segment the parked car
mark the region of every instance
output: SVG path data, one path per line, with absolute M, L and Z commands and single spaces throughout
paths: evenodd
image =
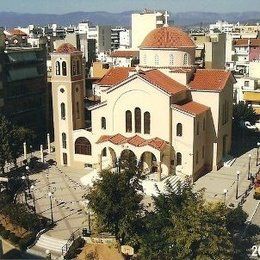
M 240 123 L 239 123 L 242 128 L 245 128 L 252 131 L 256 131 L 259 129 L 254 125 L 250 125 L 252 124 L 248 121 L 240 121 Z

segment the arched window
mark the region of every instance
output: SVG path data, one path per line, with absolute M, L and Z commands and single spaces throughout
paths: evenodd
M 141 109 L 139 108 L 135 108 L 135 132 L 137 133 L 141 133 Z
M 91 144 L 87 138 L 81 137 L 77 139 L 75 143 L 75 154 L 79 154 L 90 155 L 92 154 L 91 148 Z
M 61 103 L 61 119 L 64 120 L 65 120 L 66 116 L 65 105 L 64 103 Z
M 67 68 L 66 63 L 64 60 L 62 63 L 62 74 L 63 76 L 67 76 Z
M 178 123 L 176 127 L 176 135 L 178 136 L 182 136 L 182 124 L 180 123 Z
M 67 145 L 66 137 L 66 133 L 62 133 L 62 148 L 66 149 Z
M 106 129 L 106 119 L 107 118 L 103 117 L 101 119 L 101 127 L 102 129 Z
M 130 110 L 127 110 L 126 113 L 125 117 L 126 119 L 126 123 L 125 121 L 126 125 L 126 132 L 132 132 L 132 114 Z
M 149 112 L 145 112 L 144 115 L 144 134 L 150 134 L 150 114 Z
M 169 56 L 169 65 L 174 65 L 174 56 L 175 55 L 171 54 Z
M 77 75 L 81 74 L 81 71 L 80 60 L 77 60 Z
M 74 59 L 72 62 L 72 75 L 76 75 L 77 73 L 76 66 L 76 62 Z
M 60 63 L 58 60 L 56 63 L 56 75 L 60 75 Z
M 105 147 L 102 151 L 102 156 L 105 157 L 107 156 L 107 148 Z
M 156 53 L 155 58 L 155 65 L 159 65 L 159 57 Z
M 177 158 L 177 165 L 182 165 L 182 155 L 179 151 L 176 156 Z
M 184 55 L 184 63 L 183 61 L 184 65 L 188 65 L 188 54 L 186 52 Z

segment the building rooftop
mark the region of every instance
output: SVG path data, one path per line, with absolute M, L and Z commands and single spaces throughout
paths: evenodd
M 188 85 L 189 89 L 192 90 L 208 91 L 219 92 L 226 86 L 227 82 L 231 76 L 233 77 L 232 73 L 229 71 L 214 69 L 197 69 L 195 73 L 194 74 L 193 78 Z
M 188 34 L 187 34 L 179 28 L 166 26 L 166 27 L 157 28 L 153 30 L 146 36 L 141 45 L 140 48 L 171 48 L 190 47 L 194 48 L 196 47 L 192 40 L 191 39 Z
M 128 58 L 139 57 L 139 51 L 122 50 L 116 50 L 118 51 L 115 51 L 111 53 L 111 57 L 117 57 Z
M 113 86 L 118 84 L 128 78 L 129 74 L 130 71 L 134 70 L 134 68 L 128 67 L 113 67 L 108 70 L 108 72 L 97 82 L 95 82 L 99 85 L 108 86 Z
M 145 139 L 137 135 L 135 135 L 132 137 L 126 137 L 120 134 L 115 134 L 117 135 L 105 135 L 101 136 L 97 142 L 97 143 L 110 142 L 116 145 L 118 145 L 127 143 L 134 146 L 138 147 L 149 146 L 155 149 L 159 150 L 163 150 L 167 144 L 167 142 L 157 137 L 155 138 L 149 139 Z
M 174 80 L 160 71 L 156 69 L 151 69 L 153 70 L 141 71 L 139 74 L 140 76 L 152 84 L 163 90 L 169 94 L 175 94 L 182 91 L 186 91 L 187 90 L 186 86 Z
M 208 109 L 209 111 L 209 107 L 206 106 L 199 103 L 193 101 L 189 101 L 189 102 L 179 105 L 178 104 L 174 104 L 173 107 L 174 108 L 196 116 L 206 112 Z
M 65 43 L 61 45 L 57 48 L 56 53 L 60 53 L 69 54 L 76 52 L 79 52 L 76 47 L 75 48 L 72 44 L 66 43 Z
M 252 47 L 256 46 L 260 46 L 260 39 L 256 38 L 258 39 L 251 39 L 247 38 L 249 39 L 243 38 L 245 39 L 237 39 L 233 41 L 233 45 L 238 47 L 240 46 L 244 47 L 242 46 L 252 46 Z

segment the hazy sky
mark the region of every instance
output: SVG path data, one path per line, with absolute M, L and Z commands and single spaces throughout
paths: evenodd
M 260 0 L 0 0 L 0 11 L 9 11 L 25 13 L 54 13 L 58 14 L 76 11 L 101 11 L 118 12 L 122 11 L 144 9 L 144 8 L 153 9 L 166 9 L 172 12 L 198 11 L 227 12 L 256 11 L 260 11 Z

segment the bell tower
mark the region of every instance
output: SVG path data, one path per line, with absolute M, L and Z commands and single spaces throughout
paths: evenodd
M 72 44 L 64 43 L 55 52 L 51 54 L 52 72 L 52 89 L 53 111 L 53 118 L 55 147 L 57 163 L 62 166 L 71 165 L 74 151 L 73 132 L 75 130 L 85 128 L 84 102 L 85 92 L 85 67 L 83 63 L 82 53 L 76 49 Z

